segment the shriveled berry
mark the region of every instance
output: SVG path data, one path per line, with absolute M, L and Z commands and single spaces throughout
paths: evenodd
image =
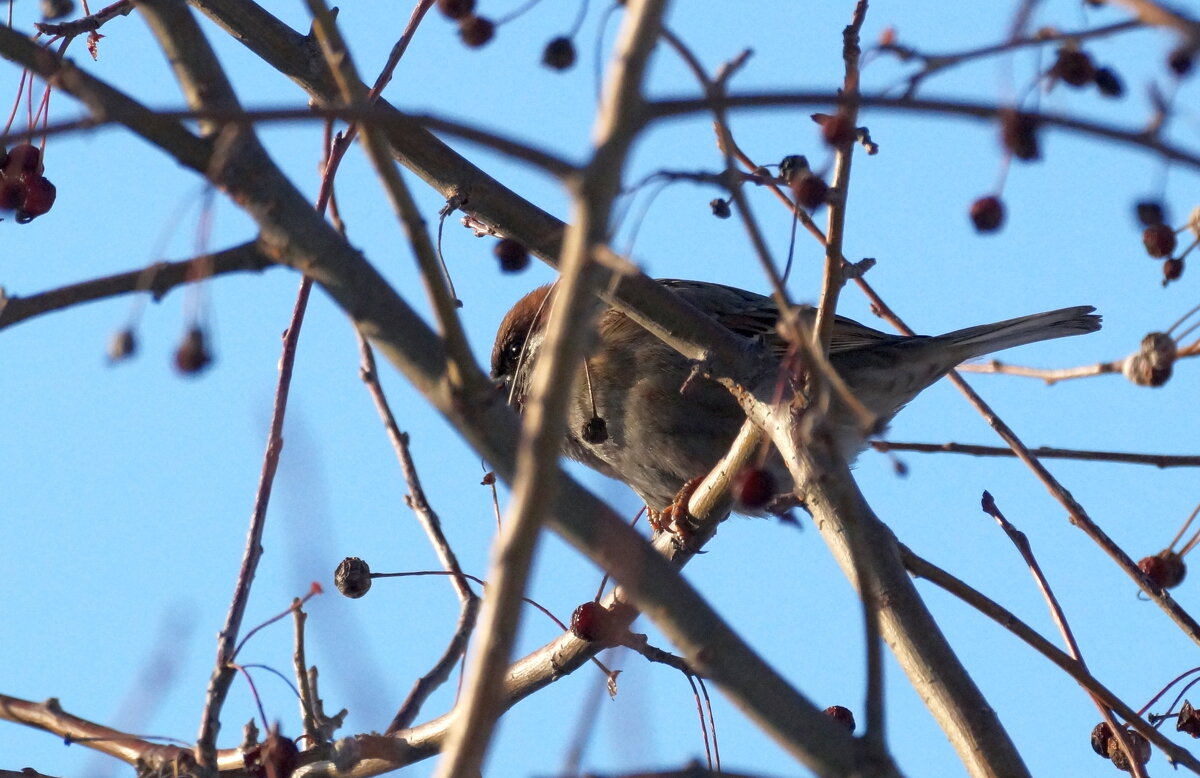
M 856 722 L 853 714 L 849 709 L 839 705 L 834 705 L 828 707 L 823 711 L 825 715 L 844 725 L 851 734 L 856 729 Z
M 1163 265 L 1163 287 L 1167 286 L 1168 284 L 1177 280 L 1181 277 L 1184 269 L 1184 259 L 1181 257 L 1174 257 L 1166 260 Z
M 818 208 L 826 202 L 829 190 L 828 186 L 821 178 L 814 174 L 808 173 L 793 180 L 791 187 L 797 202 L 807 210 L 812 211 Z
M 483 477 L 480 483 L 485 486 L 493 486 L 496 482 L 496 477 L 494 472 L 488 471 Z
M 733 497 L 740 507 L 751 509 L 760 509 L 766 506 L 777 493 L 775 479 L 771 473 L 763 468 L 750 467 L 743 470 L 735 477 L 732 487 Z
M 30 144 L 20 144 L 10 149 L 3 170 L 4 174 L 10 178 L 16 178 L 23 173 L 33 173 L 40 176 L 44 171 L 41 149 Z
M 1146 557 L 1138 562 L 1138 567 L 1146 577 L 1156 586 L 1163 589 L 1168 589 L 1176 587 L 1184 580 L 1186 573 L 1186 566 L 1181 556 L 1168 548 L 1155 555 Z
M 46 213 L 51 209 L 56 198 L 56 188 L 46 177 L 29 173 L 23 173 L 19 180 L 25 187 L 24 197 L 20 205 L 17 220 L 22 221 L 22 215 L 27 216 L 29 220 Z
M 1138 201 L 1135 206 L 1137 218 L 1141 224 L 1145 227 L 1153 226 L 1162 224 L 1166 221 L 1164 208 L 1160 202 L 1151 200 Z
M 1170 256 L 1177 246 L 1177 240 L 1175 232 L 1169 225 L 1159 223 L 1148 227 L 1144 230 L 1143 237 L 1144 247 L 1149 256 L 1157 258 Z
M 460 20 L 459 35 L 466 46 L 473 48 L 479 48 L 486 44 L 495 36 L 495 26 L 494 22 L 483 16 L 470 15 Z
M 602 443 L 608 440 L 607 424 L 604 418 L 594 415 L 584 424 L 581 437 L 586 442 L 594 445 Z
M 437 4 L 440 12 L 446 17 L 453 20 L 460 20 L 473 14 L 475 7 L 475 0 L 437 0 Z
M 1038 122 L 1036 118 L 1029 114 L 1009 109 L 1001 112 L 1001 137 L 1004 148 L 1008 150 L 1016 158 L 1025 161 L 1032 161 L 1040 158 L 1040 152 L 1037 135 Z
M 530 262 L 529 253 L 524 244 L 512 238 L 504 238 L 497 242 L 494 248 L 495 255 L 499 261 L 501 270 L 505 272 L 519 272 L 527 268 Z
M 588 601 L 577 607 L 572 616 L 570 623 L 570 629 L 576 637 L 589 642 L 601 641 L 610 642 L 616 639 L 620 625 L 617 617 L 613 612 L 606 609 L 599 603 L 594 601 Z
M 713 216 L 719 219 L 728 219 L 731 215 L 731 209 L 728 201 L 721 198 L 716 198 L 709 203 Z
M 542 60 L 543 64 L 552 69 L 561 71 L 571 68 L 576 62 L 576 49 L 570 37 L 560 36 L 551 40 L 544 49 Z
M 990 195 L 979 198 L 972 203 L 969 213 L 972 222 L 977 232 L 983 233 L 994 232 L 1002 226 L 1005 216 L 1005 209 L 1002 201 L 998 196 Z
M 1123 96 L 1124 92 L 1124 86 L 1118 75 L 1112 69 L 1105 67 L 1101 67 L 1096 70 L 1093 80 L 1099 92 L 1106 97 L 1117 98 Z
M 1190 735 L 1194 738 L 1200 738 L 1200 715 L 1190 703 L 1186 699 L 1180 709 L 1177 720 L 1176 730 Z
M 1050 70 L 1050 75 L 1073 87 L 1080 88 L 1091 83 L 1096 73 L 1096 68 L 1090 57 L 1084 52 L 1072 48 L 1064 47 L 1059 49 L 1056 60 Z
M 1103 758 L 1108 759 L 1108 744 L 1113 738 L 1113 733 L 1111 728 L 1107 722 L 1101 722 L 1092 729 L 1090 740 L 1091 746 L 1096 753 Z
M 340 562 L 335 570 L 334 581 L 336 587 L 340 593 L 349 598 L 360 598 L 368 592 L 372 584 L 371 572 L 368 563 L 357 557 L 347 557 Z
M 1149 761 L 1151 754 L 1151 747 L 1149 742 L 1143 735 L 1131 729 L 1125 732 L 1124 736 L 1134 759 L 1139 764 L 1144 765 Z M 1112 737 L 1108 742 L 1108 756 L 1118 769 L 1131 772 L 1130 762 L 1116 737 Z
M 212 361 L 212 356 L 207 347 L 206 340 L 203 330 L 198 327 L 193 327 L 188 330 L 183 341 L 176 351 L 175 356 L 175 365 L 180 372 L 187 375 L 194 375 L 204 370 Z

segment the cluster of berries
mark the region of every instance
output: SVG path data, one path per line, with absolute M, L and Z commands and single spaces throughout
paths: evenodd
M 56 187 L 43 175 L 44 169 L 41 150 L 30 144 L 20 144 L 7 151 L 0 149 L 0 210 L 16 210 L 16 222 L 24 224 L 50 211 L 56 196 Z
M 55 187 L 42 173 L 47 169 L 42 163 L 42 150 L 33 145 L 22 143 L 7 151 L 0 149 L 0 209 L 17 211 L 17 225 L 26 225 L 49 210 L 54 205 Z

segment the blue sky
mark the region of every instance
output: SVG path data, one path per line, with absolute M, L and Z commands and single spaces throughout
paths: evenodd
M 38 318 L 0 332 L 0 495 L 0 580 L 7 639 L 0 642 L 0 692 L 33 700 L 56 696 L 70 713 L 137 732 L 194 740 L 258 479 L 281 340 L 299 278 L 276 268 L 173 292 L 159 304 L 117 298 Z M 876 259 L 869 281 L 916 331 L 932 333 L 1067 305 L 1094 304 L 1106 318 L 1100 334 L 1027 347 L 1004 358 L 1042 367 L 1116 360 L 1196 305 L 1194 276 L 1162 289 L 1157 262 L 1144 256 L 1131 202 L 1161 195 L 1178 226 L 1195 203 L 1197 171 L 1165 166 L 1146 152 L 1052 130 L 1043 135 L 1043 161 L 1013 166 L 1007 178 L 1008 223 L 997 236 L 977 237 L 965 216 L 970 201 L 993 189 L 1002 160 L 993 126 L 981 122 L 878 111 L 863 115 L 882 151 L 856 157 L 845 252 Z M 855 472 L 872 506 L 908 546 L 997 599 L 1057 643 L 1045 606 L 1014 549 L 977 505 L 985 488 L 1030 539 L 1095 674 L 1136 708 L 1194 662 L 1195 648 L 1086 538 L 1024 468 L 1011 460 L 905 454 L 909 477 L 897 478 L 888 457 L 865 452 Z M 354 334 L 345 316 L 321 292 L 314 295 L 299 351 L 284 452 L 247 625 L 276 614 L 351 554 L 381 571 L 435 570 L 438 562 L 403 502 L 405 484 L 359 377 Z M 193 254 L 203 198 L 200 181 L 153 148 L 112 128 L 50 139 L 45 174 L 59 187 L 55 209 L 28 225 L 0 221 L 0 285 L 15 296 Z M 733 518 L 685 574 L 774 666 L 815 702 L 863 710 L 862 639 L 857 601 L 813 527 Z M 464 50 L 452 24 L 430 13 L 386 94 L 394 103 L 494 129 L 581 161 L 593 132 L 595 50 L 611 44 L 615 27 L 593 3 L 578 39 L 580 64 L 561 75 L 539 65 L 544 42 L 569 29 L 579 6 L 545 3 L 504 27 L 486 49 Z M 675 673 L 622 654 L 605 660 L 624 669 L 618 699 L 590 702 L 604 677 L 586 668 L 517 706 L 504 719 L 489 762 L 491 775 L 547 775 L 562 769 L 579 719 L 596 715 L 583 766 L 595 772 L 667 768 L 702 754 L 689 686 Z M 319 666 L 326 707 L 351 709 L 343 734 L 384 728 L 412 681 L 432 664 L 452 632 L 458 606 L 443 578 L 383 580 L 361 601 L 328 594 L 311 602 L 309 659 Z M 1198 454 L 1197 371 L 1185 361 L 1165 388 L 1139 389 L 1117 375 L 1047 386 L 1007 375 L 968 377 L 1029 445 Z M 1087 744 L 1098 714 L 1083 692 L 1045 660 L 958 601 L 922 584 L 919 588 L 1037 775 L 1075 775 L 1104 770 Z M 735 89 L 833 90 L 841 81 L 840 40 L 852 3 L 674 3 L 669 22 L 711 70 L 748 47 L 755 50 Z M 638 230 L 623 222 L 614 242 L 651 273 L 766 289 L 738 222 L 712 219 L 707 204 L 718 192 L 684 183 L 635 200 Z M 483 576 L 495 523 L 479 457 L 386 365 L 383 380 L 434 505 L 467 571 Z M 1200 498 L 1195 472 L 1127 465 L 1051 462 L 1050 469 L 1133 558 L 1160 550 Z M 1060 88 L 1037 98 L 1042 106 L 1136 129 L 1149 119 L 1148 84 L 1170 84 L 1163 63 L 1174 37 L 1146 30 L 1087 45 L 1098 61 L 1118 69 L 1128 89 L 1121 102 Z M 499 273 L 486 240 L 448 220 L 443 243 L 473 350 L 484 361 L 497 323 L 512 301 L 553 274 L 541 264 L 516 277 Z M 415 307 L 426 308 L 410 252 L 361 150 L 353 150 L 340 171 L 337 190 L 351 240 Z M 864 44 L 894 25 L 902 42 L 933 52 L 957 51 L 1002 40 L 1010 22 L 1008 5 L 876 2 L 868 14 Z M 107 25 L 96 64 L 77 41 L 70 51 L 80 65 L 157 108 L 182 105 L 166 64 L 136 13 Z M 888 663 L 889 744 L 908 775 L 963 775 L 963 768 L 897 667 Z M 997 443 L 984 422 L 945 381 L 925 392 L 890 428 L 891 441 Z M 708 118 L 665 122 L 636 144 L 627 182 L 657 170 L 717 170 L 720 164 Z M 735 113 L 732 129 L 742 147 L 764 164 L 801 152 L 820 168 L 828 163 L 806 109 Z M 108 775 L 128 769 L 42 733 L 0 723 L 0 769 L 31 767 L 53 775 Z M 952 70 L 926 84 L 922 95 L 996 102 L 1027 91 L 1039 62 L 1028 51 Z M 561 541 L 544 539 L 529 594 L 562 618 L 594 594 L 601 573 Z M 779 776 L 804 771 L 716 694 L 718 733 L 725 767 Z M 343 7 L 340 18 L 361 72 L 374 75 L 403 26 L 409 9 L 363 3 Z M 247 107 L 303 106 L 301 92 L 205 23 Z M 301 189 L 315 197 L 321 130 L 314 122 L 263 127 L 264 142 Z M 563 217 L 568 200 L 556 182 L 483 149 L 462 145 L 465 155 L 541 207 Z M 177 376 L 170 357 L 198 305 L 213 336 L 216 364 L 198 379 Z M 1075 29 L 1124 19 L 1124 11 L 1041 3 L 1036 23 Z M 290 627 L 280 625 L 253 638 L 241 658 L 290 672 Z M 821 250 L 801 235 L 789 289 L 796 300 L 816 302 Z M 648 88 L 652 95 L 694 95 L 697 87 L 675 56 L 660 49 Z M 297 734 L 297 705 L 284 683 L 261 671 L 256 678 L 267 714 Z M 765 192 L 749 192 L 777 259 L 786 253 L 791 219 Z M 1190 149 L 1198 147 L 1195 80 L 1183 82 L 1168 137 Z M 211 249 L 253 238 L 251 222 L 217 195 Z M 222 746 L 232 746 L 257 708 L 240 681 L 226 706 Z M 138 356 L 116 367 L 105 364 L 105 342 L 137 312 Z M 637 499 L 621 485 L 577 468 L 578 477 L 631 516 Z M 863 73 L 867 92 L 896 84 L 906 70 L 879 57 Z M 533 650 L 558 632 L 533 610 L 523 622 L 521 651 Z M 435 223 L 442 199 L 408 174 L 428 223 Z M 841 312 L 879 327 L 858 291 L 847 289 Z M 294 27 L 308 28 L 300 3 L 265 4 Z M 54 95 L 53 120 L 81 115 L 71 97 Z M 426 719 L 452 705 L 452 687 L 429 701 Z M 14 99 L 20 72 L 3 64 L 0 79 Z M 479 10 L 499 18 L 515 7 L 484 0 Z M 1186 580 L 1175 596 L 1188 607 L 1197 584 Z M 34 7 L 20 3 L 15 24 L 27 29 Z

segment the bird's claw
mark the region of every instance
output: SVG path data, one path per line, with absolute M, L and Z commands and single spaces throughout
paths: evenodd
M 699 476 L 685 483 L 668 506 L 660 511 L 648 510 L 649 523 L 656 533 L 668 532 L 679 547 L 685 550 L 692 550 L 695 534 L 694 528 L 698 521 L 688 510 L 688 503 L 692 495 L 705 477 Z

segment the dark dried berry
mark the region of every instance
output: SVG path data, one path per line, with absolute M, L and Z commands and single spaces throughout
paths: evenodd
M 1038 123 L 1036 118 L 1029 114 L 1009 109 L 1001 112 L 1001 137 L 1004 148 L 1017 158 L 1024 161 L 1031 161 L 1040 158 L 1040 152 L 1037 135 Z
M 855 142 L 857 134 L 856 128 L 845 113 L 840 111 L 836 114 L 831 116 L 824 116 L 820 120 L 822 137 L 827 144 L 836 148 Z
M 1162 224 L 1166 221 L 1164 207 L 1157 201 L 1147 200 L 1137 202 L 1135 206 L 1137 218 L 1142 225 L 1146 227 Z
M 187 375 L 197 374 L 205 369 L 212 361 L 212 356 L 207 347 L 204 331 L 197 327 L 191 327 L 186 334 L 183 342 L 175 352 L 175 365 L 180 372 Z
M 475 0 L 437 0 L 437 4 L 440 12 L 446 17 L 453 20 L 460 20 L 473 14 L 475 6 Z
M 1050 75 L 1073 87 L 1080 88 L 1085 86 L 1092 82 L 1096 72 L 1096 68 L 1091 59 L 1086 53 L 1075 49 L 1065 47 L 1059 49 L 1056 61 L 1049 71 Z
M 1128 730 L 1123 734 L 1136 763 L 1144 765 L 1149 761 L 1151 754 L 1151 747 L 1149 742 L 1143 735 L 1132 730 Z M 1131 772 L 1130 762 L 1116 737 L 1112 737 L 1108 742 L 1108 756 L 1118 769 Z
M 493 486 L 496 482 L 496 477 L 494 472 L 486 472 L 481 481 L 481 485 L 488 486 Z
M 466 46 L 473 48 L 479 48 L 486 44 L 495 36 L 495 24 L 489 18 L 472 15 L 461 20 L 459 30 L 460 37 Z
M 519 272 L 527 268 L 530 262 L 529 253 L 524 244 L 512 238 L 503 238 L 495 244 L 494 252 L 499 262 L 501 270 L 505 272 Z
M 1144 229 L 1143 238 L 1145 249 L 1149 256 L 1157 258 L 1170 256 L 1177 246 L 1177 240 L 1175 232 L 1168 224 L 1155 224 Z
M 721 198 L 716 198 L 709 203 L 713 216 L 719 219 L 728 219 L 731 215 L 731 209 L 728 201 Z
M 609 436 L 605 419 L 597 415 L 595 415 L 586 422 L 583 427 L 581 436 L 584 441 L 590 444 L 596 445 L 607 441 Z
M 1190 703 L 1189 701 L 1185 700 L 1178 715 L 1176 729 L 1177 731 L 1184 732 L 1190 735 L 1194 738 L 1200 737 L 1200 716 Z
M 751 467 L 742 470 L 734 480 L 732 487 L 732 494 L 740 507 L 750 509 L 760 509 L 764 507 L 776 496 L 777 490 L 775 479 L 770 472 L 762 468 Z
M 1181 277 L 1184 269 L 1184 261 L 1182 257 L 1168 258 L 1164 263 L 1163 268 L 1163 281 L 1162 283 L 1164 287 L 1177 280 Z
M 24 197 L 20 205 L 17 220 L 22 221 L 22 215 L 27 216 L 29 220 L 47 213 L 54 204 L 56 197 L 56 188 L 46 177 L 29 173 L 23 173 L 19 180 L 24 187 Z
M 335 570 L 334 583 L 339 592 L 349 598 L 360 598 L 368 592 L 372 584 L 371 572 L 368 563 L 358 557 L 347 557 L 341 561 Z
M 570 623 L 571 632 L 577 637 L 588 642 L 602 641 L 609 642 L 615 640 L 621 627 L 616 614 L 604 608 L 600 603 L 593 601 L 588 601 L 577 607 L 572 616 Z
M 976 230 L 981 233 L 994 232 L 1002 226 L 1005 215 L 1005 210 L 1003 202 L 999 197 L 988 195 L 980 198 L 973 202 L 969 212 L 970 218 Z
M 838 705 L 834 705 L 828 707 L 823 711 L 825 715 L 844 725 L 851 734 L 856 729 L 856 723 L 853 713 L 847 708 Z
M 807 210 L 814 211 L 826 202 L 829 190 L 828 185 L 820 178 L 813 173 L 801 176 L 793 181 L 791 187 L 797 202 Z
M 1107 67 L 1103 67 L 1096 70 L 1093 80 L 1102 96 L 1117 98 L 1123 96 L 1124 92 L 1124 87 L 1122 82 L 1114 71 Z
M 576 49 L 570 37 L 561 36 L 551 40 L 544 49 L 542 60 L 543 64 L 552 69 L 560 71 L 570 69 L 576 62 Z
M 1164 589 L 1169 589 L 1177 586 L 1184 580 L 1186 573 L 1186 566 L 1181 556 L 1167 548 L 1155 555 L 1146 557 L 1139 561 L 1138 566 L 1147 579 L 1157 587 Z
M 3 169 L 4 174 L 8 177 L 14 179 L 23 173 L 32 173 L 40 176 L 44 170 L 41 151 L 38 147 L 28 144 L 19 144 L 10 150 Z
M 1194 59 L 1194 52 L 1187 48 L 1180 48 L 1171 52 L 1167 61 L 1168 66 L 1173 73 L 1178 77 L 1182 77 L 1188 74 L 1192 67 Z
M 1113 736 L 1113 732 L 1107 722 L 1101 722 L 1093 728 L 1090 738 L 1091 746 L 1096 753 L 1103 758 L 1108 759 L 1108 745 Z

